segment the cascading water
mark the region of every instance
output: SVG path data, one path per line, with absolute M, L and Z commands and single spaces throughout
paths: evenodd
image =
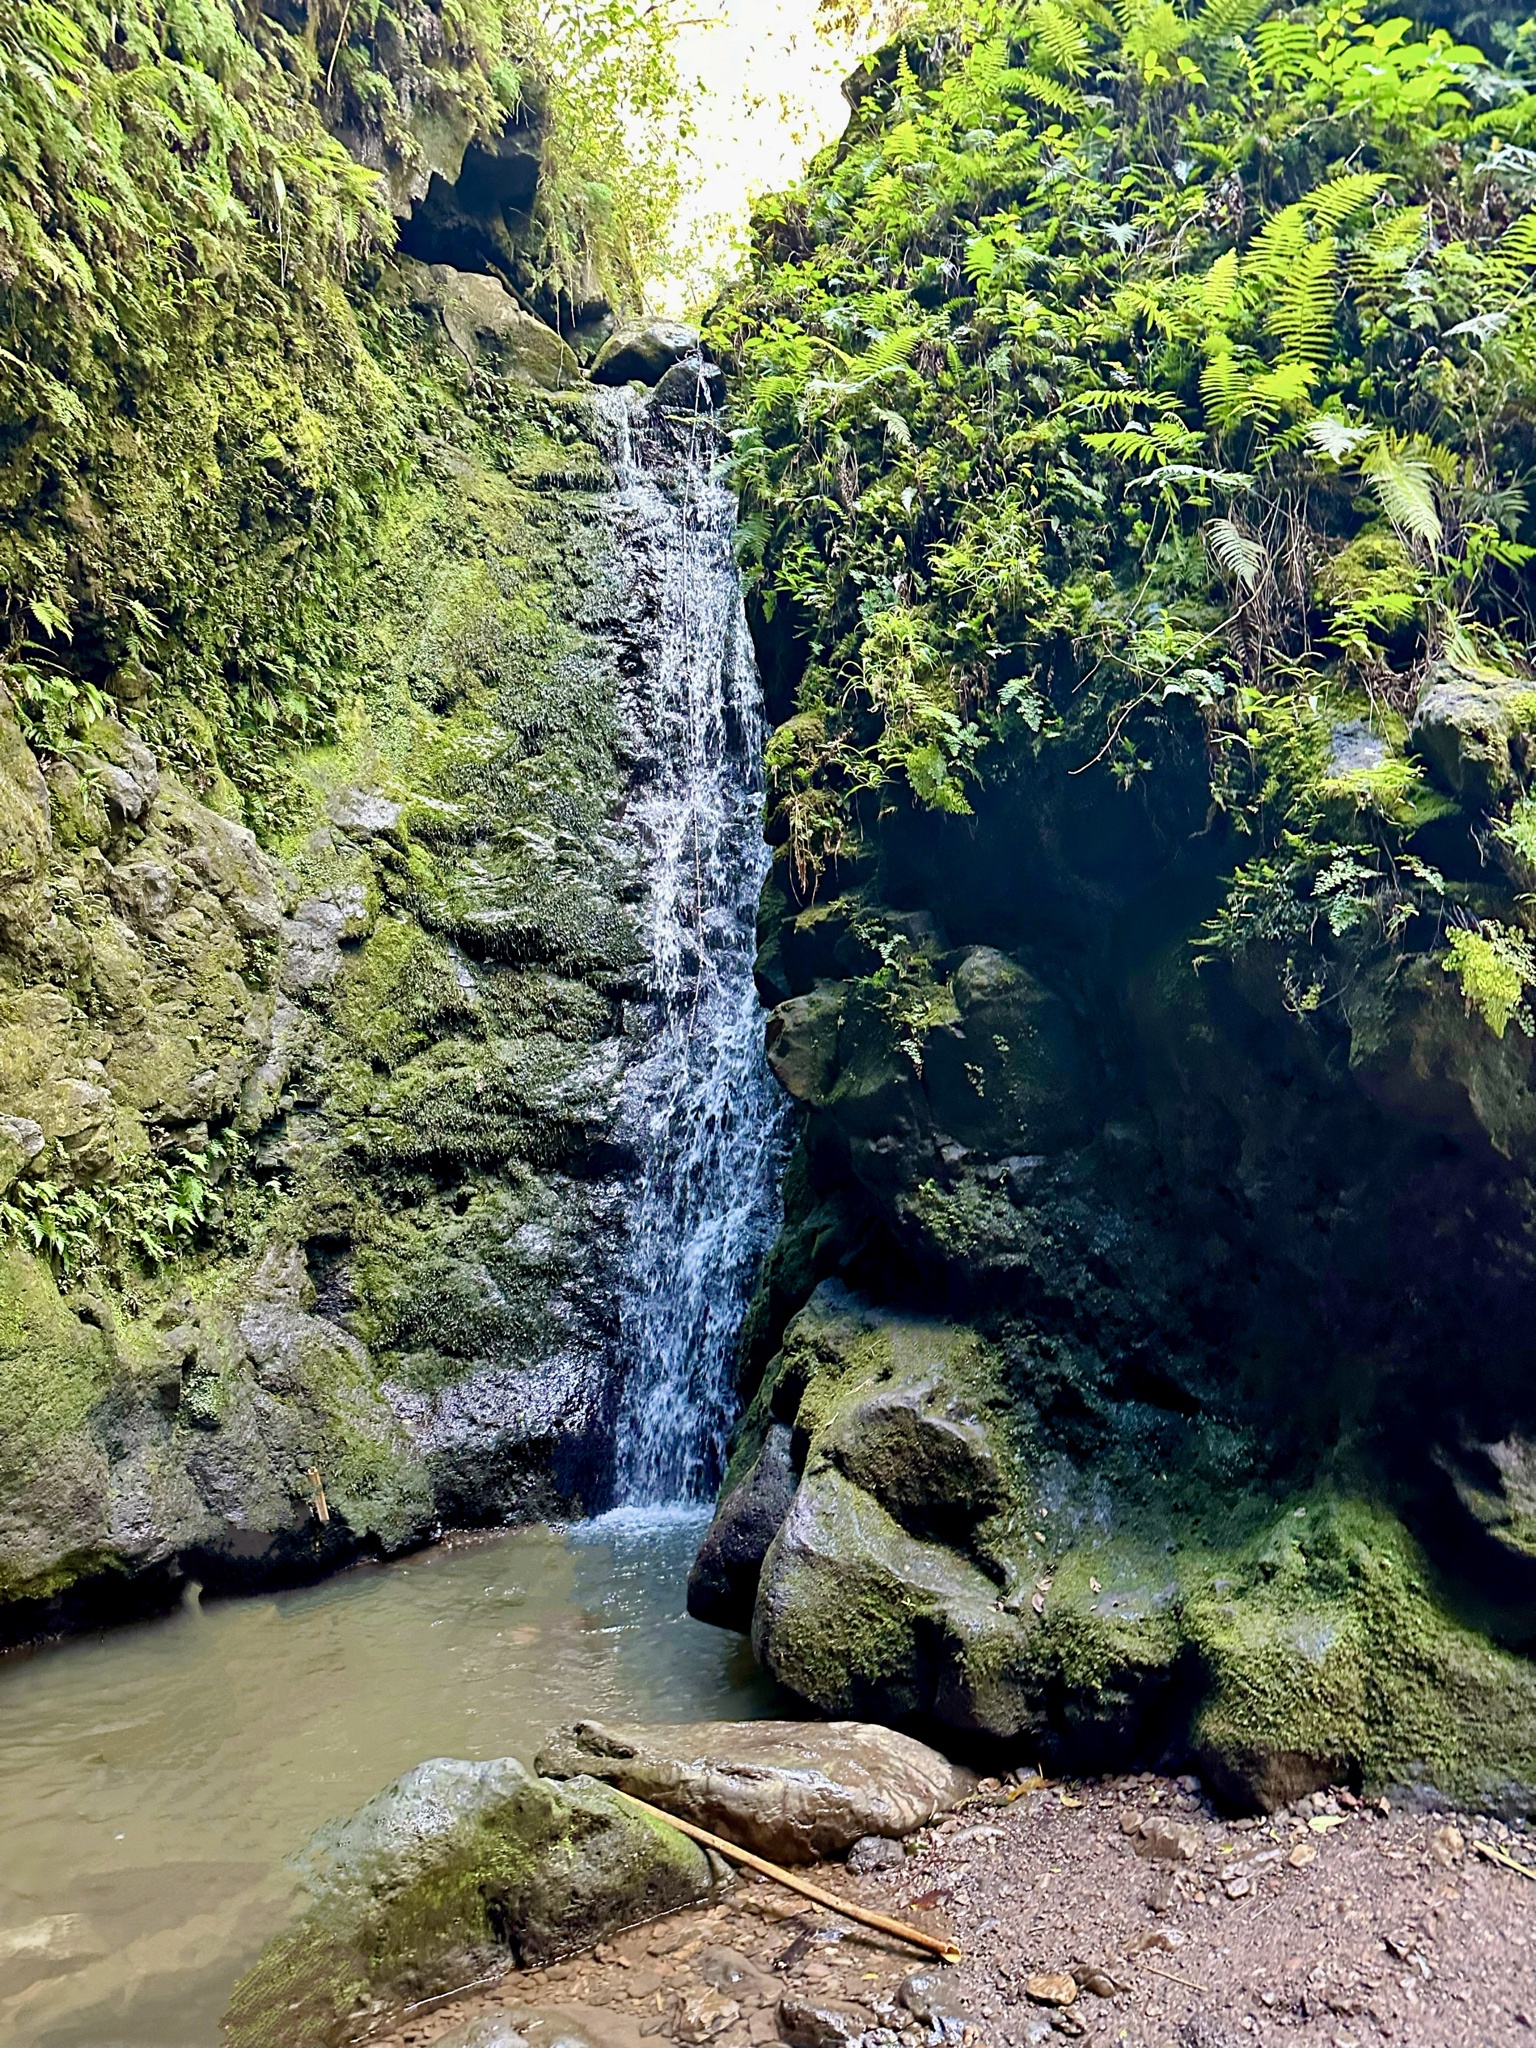
M 730 1412 L 732 1354 L 747 1296 L 776 1222 L 784 1103 L 762 1055 L 762 1017 L 753 980 L 757 904 L 770 857 L 762 835 L 762 700 L 734 559 L 735 501 L 712 472 L 719 438 L 702 401 L 691 415 L 631 416 L 628 397 L 615 392 L 603 399 L 615 435 L 619 512 L 636 584 L 650 599 L 633 710 L 642 776 L 627 815 L 644 851 L 648 885 L 644 918 L 651 969 L 644 1049 L 628 1074 L 623 1123 L 643 1166 L 630 1204 L 627 1273 L 620 1305 L 625 1374 L 617 1443 L 617 1501 L 629 1507 L 700 1501 L 718 1484 Z

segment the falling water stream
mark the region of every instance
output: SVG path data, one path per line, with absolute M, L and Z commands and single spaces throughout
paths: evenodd
M 615 521 L 641 621 L 630 714 L 640 774 L 626 815 L 645 863 L 649 984 L 629 1023 L 634 1049 L 621 1121 L 639 1167 L 629 1200 L 615 1496 L 627 1506 L 575 1530 L 534 1529 L 488 1536 L 270 1597 L 185 1606 L 174 1616 L 0 1660 L 0 2035 L 4 2048 L 213 2048 L 231 1984 L 298 1903 L 288 1859 L 313 1831 L 428 1754 L 533 1756 L 548 1730 L 581 1714 L 666 1720 L 764 1712 L 769 1692 L 742 1644 L 685 1616 L 681 1589 L 719 1471 L 730 1411 L 732 1348 L 755 1267 L 774 1225 L 782 1116 L 763 1058 L 752 970 L 755 909 L 768 855 L 761 839 L 761 715 L 732 553 L 734 506 L 710 468 L 716 437 L 706 418 L 633 425 L 625 397 L 602 396 L 619 473 Z
M 770 857 L 762 835 L 762 700 L 734 558 L 735 502 L 711 467 L 718 439 L 708 412 L 634 427 L 625 393 L 604 394 L 613 428 L 628 560 L 654 598 L 655 628 L 635 709 L 650 773 L 628 809 L 647 865 L 646 933 L 652 972 L 644 1055 L 630 1070 L 624 1118 L 643 1163 L 630 1206 L 630 1255 L 623 1311 L 625 1385 L 618 1442 L 618 1499 L 644 1505 L 704 1499 L 718 1483 L 731 1408 L 733 1351 L 747 1295 L 775 1224 L 783 1099 L 763 1060 L 761 1012 L 753 978 L 757 905 Z

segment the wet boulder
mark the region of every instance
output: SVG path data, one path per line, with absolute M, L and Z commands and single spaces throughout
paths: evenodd
M 499 374 L 518 377 L 546 389 L 570 388 L 581 380 L 579 358 L 554 330 L 522 308 L 496 277 L 437 264 L 412 266 L 412 297 L 417 306 L 437 312 L 452 344 L 469 363 Z
M 653 403 L 667 410 L 688 414 L 717 411 L 724 405 L 726 394 L 725 376 L 720 367 L 695 355 L 682 358 L 665 371 L 656 384 Z
M 781 1086 L 798 1102 L 819 1103 L 825 1099 L 837 1074 L 839 1025 L 844 991 L 838 983 L 824 983 L 779 1005 L 769 1016 L 765 1033 L 766 1057 Z
M 1485 682 L 1444 666 L 1420 699 L 1410 730 L 1413 748 L 1426 759 L 1438 780 L 1460 801 L 1483 810 L 1491 809 L 1514 785 L 1527 749 L 1527 731 L 1536 720 L 1536 694 L 1526 687 Z
M 439 1758 L 416 1766 L 348 1819 L 319 1832 L 301 1859 L 312 1902 L 302 1919 L 272 1941 L 233 1993 L 224 2031 L 231 2048 L 337 2048 L 354 2037 L 357 2017 L 436 1995 L 503 1968 L 538 1966 L 628 1925 L 706 1898 L 716 1884 L 716 1869 L 704 1851 L 591 1781 L 555 1786 L 505 1757 L 483 1763 Z
M 778 1422 L 769 1424 L 761 1449 L 744 1477 L 723 1497 L 690 1572 L 687 1590 L 688 1611 L 697 1619 L 746 1634 L 750 1627 L 763 1559 L 791 1504 L 797 1483 L 790 1428 Z
M 854 1722 L 765 1721 L 641 1727 L 582 1722 L 554 1737 L 537 1761 L 548 1776 L 595 1776 L 776 1861 L 791 1865 L 844 1854 L 859 1840 L 872 1835 L 898 1838 L 916 1830 L 967 1795 L 974 1781 L 931 1747 L 890 1729 Z
M 621 326 L 609 337 L 594 359 L 590 374 L 594 383 L 617 386 L 635 382 L 655 387 L 674 365 L 699 354 L 699 335 L 695 329 L 680 323 L 657 320 Z
M 966 1147 L 995 1155 L 1054 1151 L 1085 1142 L 1094 1129 L 1092 1077 L 1082 1025 L 1065 1002 L 1010 956 L 988 947 L 975 947 L 966 956 L 953 975 L 952 990 L 958 1017 L 952 1026 L 932 1032 L 924 1048 L 924 1081 L 936 1124 Z

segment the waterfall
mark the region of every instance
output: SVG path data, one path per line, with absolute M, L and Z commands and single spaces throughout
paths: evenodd
M 630 710 L 639 768 L 626 819 L 642 850 L 647 887 L 643 917 L 649 964 L 647 999 L 632 1024 L 641 1046 L 627 1076 L 622 1125 L 642 1164 L 629 1201 L 626 1268 L 619 1305 L 624 1378 L 618 1423 L 616 1500 L 631 1507 L 703 1500 L 718 1485 L 733 1405 L 732 1368 L 741 1315 L 776 1223 L 785 1103 L 763 1059 L 762 1017 L 753 978 L 757 905 L 771 855 L 763 841 L 762 697 L 734 561 L 735 500 L 713 471 L 719 436 L 702 403 L 681 416 L 612 392 L 600 400 L 613 428 L 622 541 L 642 622 Z

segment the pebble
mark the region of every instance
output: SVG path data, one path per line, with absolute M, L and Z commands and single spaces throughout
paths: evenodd
M 1063 2008 L 1071 2005 L 1077 1997 L 1078 1985 L 1073 1976 L 1060 1972 L 1047 1972 L 1029 1976 L 1026 1986 L 1026 1994 L 1033 2002 L 1053 2007 Z
M 1135 1840 L 1136 1852 L 1144 1858 L 1177 1862 L 1191 1862 L 1198 1853 L 1201 1842 L 1200 1831 L 1194 1827 L 1158 1815 L 1143 1822 Z
M 863 2016 L 833 2005 L 785 1996 L 778 2005 L 778 2032 L 790 2048 L 845 2048 L 866 2030 Z
M 901 1843 L 889 1837 L 870 1835 L 858 1839 L 850 1847 L 847 1857 L 847 1868 L 857 1876 L 899 1866 L 904 1862 L 905 1853 Z

